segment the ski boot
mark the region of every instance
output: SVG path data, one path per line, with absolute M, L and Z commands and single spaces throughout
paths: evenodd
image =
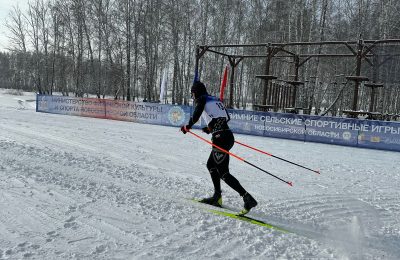
M 244 205 L 244 209 L 237 215 L 241 215 L 242 216 L 246 214 L 254 207 L 258 204 L 256 200 L 247 192 L 243 195 Z
M 207 204 L 218 207 L 222 207 L 222 198 L 221 194 L 214 194 L 212 197 L 201 199 L 199 202 Z

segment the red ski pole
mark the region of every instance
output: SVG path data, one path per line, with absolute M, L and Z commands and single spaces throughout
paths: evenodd
M 243 143 L 236 141 L 234 142 L 238 144 L 239 144 L 248 148 L 252 149 L 256 151 L 267 155 L 278 159 L 289 163 L 305 169 L 309 170 L 318 174 L 320 174 L 321 173 L 317 170 L 314 170 L 304 166 L 290 161 L 280 157 L 276 156 L 264 151 L 258 149 Z
M 187 132 L 204 141 L 223 152 L 228 154 L 239 160 L 252 166 L 263 172 L 268 174 L 273 177 L 291 186 L 293 186 L 292 182 L 287 181 L 257 166 L 234 154 L 214 144 L 208 140 L 188 130 Z

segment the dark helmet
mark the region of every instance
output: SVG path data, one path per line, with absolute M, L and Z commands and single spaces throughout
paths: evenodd
M 191 88 L 191 92 L 194 96 L 194 98 L 198 98 L 203 95 L 207 94 L 207 91 L 205 86 L 202 82 L 198 81 L 195 81 L 192 86 Z

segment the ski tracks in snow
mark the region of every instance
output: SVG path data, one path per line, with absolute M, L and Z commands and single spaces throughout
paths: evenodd
M 115 249 L 135 252 L 135 248 L 140 248 L 147 243 L 148 230 L 135 230 L 137 226 L 152 226 L 156 231 L 159 222 L 159 218 L 167 213 L 168 208 L 160 208 L 164 203 L 157 202 L 151 192 L 157 186 L 157 179 L 152 178 L 147 174 L 143 174 L 138 166 L 132 165 L 124 167 L 114 164 L 109 160 L 66 151 L 62 149 L 52 149 L 50 139 L 46 139 L 46 147 L 34 146 L 24 143 L 30 139 L 36 141 L 34 136 L 29 136 L 23 132 L 23 143 L 0 139 L 0 155 L 4 163 L 1 164 L 5 173 L 1 182 L 4 204 L 13 205 L 17 204 L 23 207 L 3 207 L 11 210 L 8 218 L 1 222 L 10 224 L 5 230 L 15 230 L 28 236 L 30 241 L 38 238 L 38 244 L 52 243 L 56 248 L 47 248 L 43 245 L 33 248 L 32 252 L 26 252 L 18 246 L 2 249 L 4 257 L 37 255 L 45 254 L 40 250 L 48 250 L 53 251 L 54 256 L 79 258 L 100 255 L 111 250 L 116 257 Z M 82 245 L 90 245 L 90 251 L 83 255 Z M 152 217 L 149 211 L 159 208 L 156 212 Z M 85 147 L 75 145 L 73 149 L 85 149 Z M 25 230 L 32 226 L 38 230 Z M 14 187 L 16 182 L 21 183 L 20 187 Z M 69 251 L 62 252 L 66 245 Z M 43 229 L 47 232 L 38 235 Z M 60 147 L 60 142 L 56 142 L 56 146 Z M 48 187 L 43 191 L 42 186 Z M 169 210 L 174 209 L 170 205 Z
M 190 172 L 193 163 L 191 154 L 173 152 L 177 141 L 172 144 L 165 141 L 169 136 L 163 137 L 157 145 L 145 145 L 158 135 L 143 136 L 143 131 L 155 131 L 160 126 L 140 126 L 144 129 L 135 130 L 135 124 L 93 119 L 35 113 L 31 111 L 10 111 L 0 117 L 0 208 L 0 259 L 18 259 L 22 258 L 45 259 L 127 259 L 187 258 L 200 259 L 219 258 L 234 259 L 250 257 L 257 259 L 280 258 L 335 258 L 367 259 L 373 256 L 391 259 L 399 258 L 399 214 L 398 193 L 385 193 L 382 187 L 373 197 L 364 192 L 350 192 L 344 187 L 336 193 L 332 192 L 281 198 L 272 196 L 263 200 L 261 194 L 267 194 L 261 188 L 255 191 L 260 198 L 260 205 L 251 212 L 255 216 L 293 230 L 297 234 L 286 234 L 209 214 L 189 202 L 185 198 L 203 196 L 209 192 L 210 182 L 206 173 L 200 177 Z M 223 197 L 228 206 L 238 201 L 237 195 L 229 191 Z M 319 189 L 326 190 L 331 189 L 327 183 L 322 183 Z M 157 151 L 158 145 L 163 145 L 163 152 Z M 359 185 L 360 180 L 356 180 L 350 185 Z M 176 133 L 174 129 L 164 134 Z
M 366 259 L 370 255 L 374 255 L 386 259 L 398 259 L 400 256 L 400 237 L 393 234 L 392 241 L 387 241 L 387 235 L 385 231 L 385 225 L 390 225 L 392 231 L 397 230 L 398 222 L 393 223 L 393 212 L 372 205 L 371 198 L 363 194 L 352 194 L 348 192 L 344 192 L 341 194 L 303 197 L 294 199 L 288 199 L 283 202 L 277 201 L 270 202 L 270 211 L 275 213 L 268 219 L 280 221 L 286 228 L 295 232 L 324 243 L 328 246 L 336 247 L 342 257 L 352 259 Z M 399 199 L 394 194 L 386 194 L 385 199 L 390 204 Z M 281 222 L 284 218 L 286 223 Z M 292 210 L 287 211 L 288 207 Z
M 166 169 L 149 165 L 149 160 L 135 163 L 120 154 L 95 149 L 89 140 L 81 143 L 77 137 L 63 138 L 51 133 L 44 133 L 32 126 L 24 128 L 0 124 L 0 129 L 4 134 L 0 139 L 0 157 L 3 173 L 0 183 L 2 195 L 1 207 L 9 211 L 9 214 L 1 214 L 2 232 L 16 234 L 12 236 L 1 236 L 1 257 L 6 258 L 70 258 L 78 259 L 119 258 L 134 257 L 142 259 L 167 258 L 174 258 L 191 255 L 196 258 L 245 257 L 249 253 L 267 257 L 288 256 L 295 256 L 300 249 L 310 255 L 319 255 L 312 251 L 319 245 L 310 239 L 298 237 L 285 241 L 275 241 L 276 236 L 285 236 L 273 231 L 269 231 L 213 216 L 190 204 L 183 198 L 205 194 L 208 187 L 200 180 L 186 177 L 183 172 L 166 172 Z M 132 158 L 143 155 L 147 151 L 132 149 Z M 165 155 L 168 160 L 174 159 Z M 233 241 L 225 238 L 232 237 Z

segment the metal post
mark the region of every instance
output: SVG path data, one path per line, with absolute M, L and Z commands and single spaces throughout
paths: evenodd
M 295 61 L 295 74 L 294 81 L 296 82 L 298 81 L 298 77 L 300 64 L 299 56 L 297 55 L 294 57 Z M 297 85 L 293 85 L 294 89 L 293 90 L 293 94 L 292 98 L 291 103 L 295 109 L 296 105 L 296 101 L 297 89 Z
M 271 47 L 271 44 L 268 44 L 267 51 L 267 55 L 265 71 L 265 75 L 269 75 L 270 71 L 270 67 L 271 61 L 273 54 L 273 47 Z M 263 94 L 262 105 L 267 105 L 268 89 L 269 80 L 267 77 L 264 82 L 264 90 Z
M 375 87 L 371 87 L 371 99 L 370 103 L 369 112 L 374 112 L 375 95 Z
M 360 39 L 358 43 L 358 49 L 356 59 L 357 57 L 356 70 L 356 76 L 359 77 L 361 73 L 361 65 L 362 57 L 363 45 L 363 41 Z M 356 79 L 355 81 L 355 85 L 353 99 L 353 104 L 352 109 L 353 111 L 357 111 L 358 101 L 358 97 L 359 87 L 360 81 Z
M 378 62 L 378 56 L 376 55 L 374 55 L 373 60 L 373 71 L 372 82 L 375 83 L 377 82 L 378 74 L 379 65 Z M 371 87 L 371 98 L 370 103 L 369 112 L 374 112 L 375 110 L 375 87 Z
M 199 71 L 199 67 L 200 53 L 200 48 L 198 44 L 196 48 L 195 61 L 195 80 L 199 80 L 200 80 L 199 73 L 198 75 Z M 196 78 L 197 75 L 197 79 Z
M 228 56 L 228 58 L 230 65 L 231 69 L 230 74 L 230 92 L 228 108 L 233 108 L 233 101 L 234 89 L 234 85 L 235 69 L 238 64 L 244 59 L 242 58 L 238 58 L 237 61 L 235 57 Z

